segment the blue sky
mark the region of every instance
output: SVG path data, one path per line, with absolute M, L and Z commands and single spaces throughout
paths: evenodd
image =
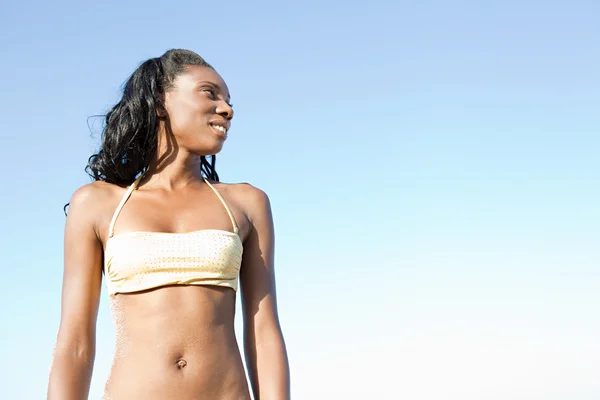
M 430 1 L 417 2 L 179 2 L 173 5 L 156 2 L 4 2 L 0 7 L 0 32 L 3 54 L 0 70 L 2 226 L 1 331 L 0 385 L 4 399 L 43 398 L 59 316 L 62 269 L 63 206 L 76 188 L 90 181 L 83 169 L 99 140 L 88 131 L 88 117 L 105 112 L 118 98 L 121 85 L 138 64 L 171 48 L 188 48 L 201 54 L 219 71 L 229 85 L 236 113 L 229 140 L 216 165 L 223 182 L 249 182 L 269 193 L 277 230 L 276 263 L 280 313 L 291 361 L 293 393 L 296 399 L 503 399 L 586 400 L 600 398 L 600 290 L 600 191 L 598 183 L 600 168 L 600 3 L 593 1 Z M 98 398 L 109 370 L 114 341 L 107 296 L 103 293 L 98 325 L 98 346 L 91 398 Z

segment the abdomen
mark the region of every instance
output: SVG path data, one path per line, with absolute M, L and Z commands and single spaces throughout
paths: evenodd
M 234 330 L 235 291 L 227 288 L 199 287 L 185 287 L 163 288 L 144 293 L 113 296 L 111 304 L 117 332 L 115 357 L 107 385 L 105 398 L 113 400 L 128 399 L 250 399 L 248 386 Z

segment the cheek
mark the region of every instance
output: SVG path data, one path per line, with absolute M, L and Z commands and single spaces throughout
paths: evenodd
M 185 134 L 191 130 L 196 131 L 201 126 L 206 124 L 206 112 L 200 103 L 188 100 L 184 101 L 180 100 L 171 102 L 168 108 L 169 118 L 174 134 Z

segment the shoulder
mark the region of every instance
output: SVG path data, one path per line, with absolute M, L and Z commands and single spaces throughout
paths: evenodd
M 268 201 L 268 196 L 265 191 L 259 188 L 248 183 L 240 183 L 234 185 L 237 191 L 242 195 L 253 201 Z
M 104 224 L 107 215 L 111 213 L 119 202 L 120 197 L 125 189 L 119 186 L 101 181 L 97 181 L 82 186 L 75 190 L 71 196 L 67 211 L 67 220 L 75 222 L 88 224 L 92 226 L 96 229 Z
M 246 203 L 267 202 L 269 201 L 268 194 L 267 196 L 266 192 L 248 183 L 237 183 L 233 184 L 222 184 L 231 195 L 236 198 L 244 200 Z
M 254 219 L 252 217 L 264 216 L 266 214 L 270 215 L 270 201 L 266 192 L 259 188 L 248 183 L 237 183 L 235 184 L 220 184 L 220 189 L 224 190 L 234 202 L 244 209 L 244 211 L 250 219 Z
M 70 198 L 69 209 L 75 209 L 86 208 L 86 209 L 98 207 L 108 200 L 116 195 L 116 191 L 120 189 L 118 186 L 101 181 L 96 181 L 82 186 L 75 191 Z

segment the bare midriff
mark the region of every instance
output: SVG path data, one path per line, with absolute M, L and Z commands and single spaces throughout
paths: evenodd
M 139 399 L 190 399 L 249 400 L 250 396 L 245 373 L 234 330 L 235 293 L 232 289 L 204 286 L 171 286 L 135 294 L 118 294 L 111 297 L 111 307 L 117 331 L 115 357 L 105 389 L 104 400 Z

